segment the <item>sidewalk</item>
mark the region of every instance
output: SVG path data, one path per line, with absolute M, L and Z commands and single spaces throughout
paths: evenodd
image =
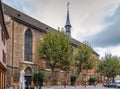
M 66 88 L 63 87 L 65 86 L 51 86 L 50 88 L 44 87 L 40 88 L 43 89 L 118 89 L 116 88 L 109 88 L 105 87 L 101 84 L 98 84 L 96 87 L 92 85 L 88 85 L 85 87 L 86 86 L 81 86 L 81 85 L 76 87 L 74 86 L 66 86 Z
M 52 86 L 49 88 L 45 86 L 40 89 L 118 89 L 116 88 L 109 88 L 105 87 L 101 84 L 97 84 L 99 85 L 96 85 L 96 87 L 92 85 L 88 85 L 85 87 L 86 86 L 81 86 L 81 85 L 76 87 L 74 86 L 66 86 L 66 88 L 63 86 Z M 10 89 L 19 89 L 17 87 L 15 88 L 11 88 L 13 87 L 9 88 Z M 34 89 L 36 89 L 35 87 Z

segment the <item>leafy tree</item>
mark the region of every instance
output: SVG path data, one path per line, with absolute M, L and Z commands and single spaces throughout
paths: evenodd
M 42 84 L 43 86 L 44 74 L 45 76 L 44 72 L 43 72 L 39 70 L 37 72 L 36 70 L 33 74 L 33 80 L 35 85 L 39 85 L 41 89 Z
M 47 31 L 43 36 L 41 40 L 40 39 L 40 43 L 38 47 L 38 51 L 41 58 L 42 56 L 46 57 L 45 60 L 48 60 L 49 65 L 51 69 L 51 74 L 49 78 L 50 81 L 49 82 L 51 81 L 53 74 L 55 68 L 61 68 L 59 67 L 63 66 L 62 69 L 64 69 L 64 67 L 68 67 L 66 65 L 70 66 L 68 65 L 71 63 L 69 63 L 71 60 L 70 56 L 72 52 L 72 47 L 70 43 L 71 43 L 69 38 L 66 36 L 65 36 L 64 32 L 61 32 L 59 31 L 55 33 Z
M 105 54 L 105 56 L 106 57 L 102 58 L 103 59 L 99 62 L 97 71 L 103 76 L 108 78 L 107 81 L 108 84 L 109 82 L 109 78 L 113 78 L 113 82 L 114 82 L 114 78 L 118 75 L 119 75 L 120 71 L 119 68 L 120 70 L 120 64 L 119 60 L 117 56 L 113 56 L 110 54 Z
M 92 57 L 92 48 L 87 44 L 89 43 L 85 41 L 83 42 L 84 44 L 81 43 L 78 47 L 77 54 L 76 52 L 75 59 L 75 65 L 77 69 L 77 80 L 78 78 L 80 73 L 82 69 L 91 69 L 93 66 L 92 62 L 93 64 Z M 77 83 L 77 82 L 76 80 L 76 85 Z

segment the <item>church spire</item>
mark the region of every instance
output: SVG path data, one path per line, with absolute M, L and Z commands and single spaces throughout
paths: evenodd
M 67 17 L 65 27 L 66 31 L 65 31 L 67 36 L 70 37 L 71 37 L 71 27 L 69 15 L 69 6 L 70 2 L 68 2 L 67 5 Z

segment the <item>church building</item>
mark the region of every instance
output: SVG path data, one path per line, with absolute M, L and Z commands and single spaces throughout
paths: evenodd
M 18 85 L 19 81 L 20 73 L 21 70 L 24 70 L 25 72 L 25 84 L 27 85 L 31 85 L 33 84 L 32 80 L 32 76 L 35 70 L 41 69 L 47 72 L 50 72 L 49 68 L 47 68 L 46 62 L 42 61 L 40 61 L 37 52 L 37 46 L 39 42 L 39 40 L 42 36 L 42 33 L 47 31 L 48 30 L 53 32 L 57 32 L 57 30 L 35 19 L 13 8 L 5 4 L 3 4 L 4 9 L 4 13 L 9 23 L 6 25 L 8 30 L 8 32 L 10 39 L 8 39 L 7 44 L 7 83 L 8 81 L 10 85 Z M 77 48 L 77 46 L 82 42 L 80 42 L 76 40 L 71 37 L 71 27 L 72 27 L 70 23 L 69 12 L 69 7 L 67 7 L 67 17 L 65 26 L 66 32 L 65 32 L 67 36 L 69 36 L 71 40 L 71 43 L 75 51 Z M 63 71 L 60 72 L 56 71 L 56 75 L 54 75 L 56 78 L 57 79 L 55 83 L 59 84 L 62 82 L 63 76 Z M 93 50 L 93 54 L 98 60 L 100 55 Z M 67 81 L 69 85 L 70 80 L 69 77 L 69 73 L 68 76 Z
M 2 3 L 1 5 L 1 0 L 0 1 L 0 89 L 5 89 L 6 83 L 5 79 L 6 81 L 6 69 L 7 71 L 6 64 L 6 41 L 9 37 L 5 23 L 3 12 Z

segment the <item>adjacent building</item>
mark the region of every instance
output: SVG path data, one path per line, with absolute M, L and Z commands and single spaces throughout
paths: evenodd
M 10 7 L 7 5 L 3 4 L 4 8 L 4 13 L 9 20 L 9 22 L 7 25 L 7 27 L 10 39 L 8 39 L 7 44 L 7 82 L 11 85 L 18 85 L 19 82 L 20 70 L 24 70 L 25 72 L 25 80 L 26 80 L 25 84 L 28 85 L 32 85 L 32 76 L 35 70 L 41 69 L 48 73 L 50 72 L 50 70 L 48 66 L 46 61 L 40 61 L 37 52 L 37 46 L 39 42 L 39 40 L 42 36 L 42 33 L 47 31 L 48 30 L 55 32 L 57 32 L 57 30 L 35 19 L 15 9 Z M 71 37 L 71 26 L 69 16 L 69 8 L 68 6 L 67 13 L 67 18 L 65 26 L 66 30 L 66 34 L 70 37 L 71 41 L 71 46 L 72 44 L 74 50 L 75 52 L 79 44 L 81 44 L 82 43 L 72 38 Z M 53 85 L 54 84 L 62 84 L 63 81 L 61 81 L 65 78 L 64 75 L 65 75 L 64 71 L 59 70 L 55 70 L 54 78 L 55 78 Z M 67 73 L 66 76 L 67 82 L 69 85 L 70 79 L 70 73 Z M 93 50 L 93 55 L 98 59 L 99 59 L 99 55 Z
M 4 18 L 3 11 L 2 7 L 1 0 L 0 1 L 0 89 L 5 89 L 6 81 L 5 82 L 6 78 L 6 69 L 7 71 L 6 64 L 6 40 L 9 38 L 5 23 Z

